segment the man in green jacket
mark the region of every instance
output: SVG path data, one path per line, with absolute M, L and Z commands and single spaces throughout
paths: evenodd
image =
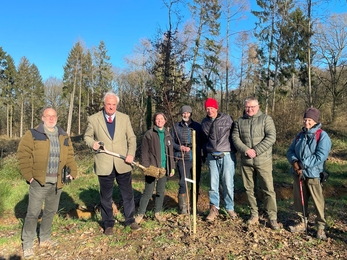
M 274 123 L 270 116 L 262 113 L 259 109 L 259 105 L 258 100 L 254 97 L 248 97 L 244 103 L 244 115 L 235 122 L 235 127 L 232 134 L 232 139 L 235 147 L 241 154 L 241 169 L 243 182 L 251 209 L 251 216 L 247 223 L 248 225 L 257 224 L 259 221 L 259 216 L 256 196 L 255 191 L 256 179 L 259 182 L 260 188 L 264 195 L 264 205 L 269 219 L 270 227 L 275 230 L 281 228 L 277 222 L 277 212 L 276 195 L 274 190 L 272 172 L 272 147 L 276 140 L 276 131 Z
M 52 108 L 47 108 L 43 110 L 42 119 L 42 123 L 36 128 L 28 130 L 20 141 L 17 153 L 21 174 L 30 185 L 29 194 L 29 202 L 25 219 L 22 231 L 22 243 L 25 260 L 34 256 L 33 247 L 33 243 L 36 237 L 36 233 L 38 217 L 41 212 L 42 206 L 44 202 L 43 214 L 39 234 L 39 246 L 48 248 L 56 246 L 58 243 L 50 238 L 53 218 L 58 209 L 59 202 L 63 184 L 62 181 L 62 174 L 64 166 L 69 167 L 71 173 L 66 176 L 71 180 L 77 176 L 77 166 L 74 157 L 74 152 L 71 140 L 65 131 L 57 125 L 57 112 Z

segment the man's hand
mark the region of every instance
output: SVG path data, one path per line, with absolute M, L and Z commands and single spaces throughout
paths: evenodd
M 173 177 L 175 173 L 175 169 L 172 169 L 170 173 L 169 177 Z
M 98 141 L 96 142 L 94 142 L 92 149 L 93 147 L 93 150 L 97 151 L 100 147 L 100 142 Z
M 190 150 L 190 148 L 186 146 L 182 146 L 184 145 L 180 146 L 181 151 L 185 152 L 189 152 Z
M 257 155 L 255 150 L 254 149 L 250 149 L 246 151 L 246 155 L 250 158 L 252 159 L 256 157 Z
M 125 162 L 129 164 L 132 164 L 134 160 L 134 156 L 130 155 L 127 155 L 125 159 Z

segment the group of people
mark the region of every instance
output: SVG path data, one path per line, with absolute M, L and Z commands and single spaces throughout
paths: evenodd
M 139 230 L 145 215 L 147 207 L 155 188 L 154 216 L 157 221 L 165 223 L 166 219 L 162 211 L 167 178 L 174 176 L 176 168 L 179 175 L 178 206 L 179 214 L 188 214 L 193 194 L 186 182 L 186 178 L 191 178 L 193 169 L 193 151 L 196 156 L 196 178 L 197 190 L 196 199 L 198 199 L 202 163 L 208 163 L 210 184 L 209 191 L 210 209 L 205 221 L 213 222 L 218 216 L 221 205 L 221 195 L 223 199 L 223 205 L 230 217 L 235 220 L 238 216 L 234 209 L 234 179 L 236 160 L 236 152 L 240 153 L 242 178 L 250 208 L 250 217 L 247 221 L 248 226 L 259 223 L 259 213 L 256 190 L 258 184 L 264 196 L 264 206 L 271 228 L 275 230 L 280 228 L 277 218 L 276 196 L 273 183 L 272 168 L 272 147 L 276 140 L 276 130 L 272 117 L 260 112 L 258 100 L 251 96 L 244 101 L 244 114 L 236 121 L 228 114 L 220 113 L 217 100 L 209 97 L 204 104 L 206 116 L 200 124 L 192 119 L 193 112 L 191 107 L 187 105 L 182 106 L 180 112 L 182 120 L 174 124 L 170 131 L 166 126 L 167 120 L 165 113 L 157 112 L 153 118 L 153 127 L 144 134 L 141 147 L 141 164 L 146 167 L 152 166 L 166 169 L 166 175 L 160 179 L 150 176 L 145 176 L 145 185 L 136 216 L 131 172 L 136 150 L 136 138 L 128 115 L 118 111 L 119 98 L 114 92 L 107 92 L 103 99 L 104 106 L 102 110 L 89 117 L 84 139 L 87 145 L 96 152 L 94 156 L 94 170 L 98 177 L 100 188 L 100 210 L 105 235 L 112 235 L 115 222 L 112 207 L 112 197 L 115 179 L 118 185 L 122 199 L 125 223 L 132 230 Z M 57 245 L 57 241 L 51 239 L 52 218 L 58 209 L 59 201 L 64 182 L 62 176 L 65 169 L 69 168 L 66 178 L 72 180 L 77 177 L 77 168 L 71 141 L 67 134 L 57 125 L 57 111 L 52 108 L 45 108 L 42 115 L 42 123 L 36 128 L 28 130 L 20 142 L 18 149 L 18 156 L 21 173 L 30 186 L 28 208 L 22 232 L 22 244 L 25 259 L 34 256 L 33 245 L 36 235 L 37 222 L 43 203 L 44 207 L 39 234 L 39 247 L 53 247 Z M 297 225 L 290 227 L 291 232 L 300 232 L 306 229 L 308 213 L 307 208 L 308 199 L 312 197 L 317 213 L 317 238 L 326 239 L 325 231 L 324 200 L 320 176 L 331 147 L 331 141 L 326 132 L 321 130 L 319 119 L 320 112 L 315 108 L 308 108 L 303 117 L 304 122 L 302 130 L 294 139 L 288 150 L 287 155 L 294 181 L 294 206 L 301 220 Z M 116 154 L 124 156 L 114 156 L 110 153 L 100 152 L 102 147 Z M 196 132 L 195 147 L 193 144 L 192 129 Z M 301 199 L 302 192 L 305 200 L 304 206 Z M 299 190 L 299 184 L 304 186 Z

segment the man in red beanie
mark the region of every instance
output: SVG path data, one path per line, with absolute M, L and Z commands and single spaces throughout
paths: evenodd
M 233 128 L 234 124 L 232 117 L 226 114 L 218 112 L 218 102 L 212 98 L 208 98 L 205 103 L 205 108 L 207 115 L 202 121 L 202 123 L 204 150 L 209 168 L 210 178 L 210 188 L 209 192 L 210 206 L 210 212 L 206 219 L 208 222 L 212 222 L 219 214 L 220 204 L 219 187 L 221 182 L 223 189 L 223 194 L 224 204 L 229 216 L 233 219 L 237 218 L 237 215 L 234 210 L 234 179 L 236 158 L 235 153 L 236 151 L 232 143 L 230 134 Z

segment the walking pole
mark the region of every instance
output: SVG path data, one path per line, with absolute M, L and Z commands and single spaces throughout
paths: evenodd
M 306 238 L 307 236 L 307 221 L 305 211 L 305 207 L 304 198 L 302 184 L 302 177 L 301 179 L 299 175 L 299 179 L 300 193 L 301 199 L 303 211 L 304 222 L 305 228 Z
M 196 200 L 196 159 L 196 131 L 194 130 L 192 130 L 192 168 L 193 190 L 192 194 L 193 204 L 193 234 L 196 234 L 196 207 L 197 209 Z

